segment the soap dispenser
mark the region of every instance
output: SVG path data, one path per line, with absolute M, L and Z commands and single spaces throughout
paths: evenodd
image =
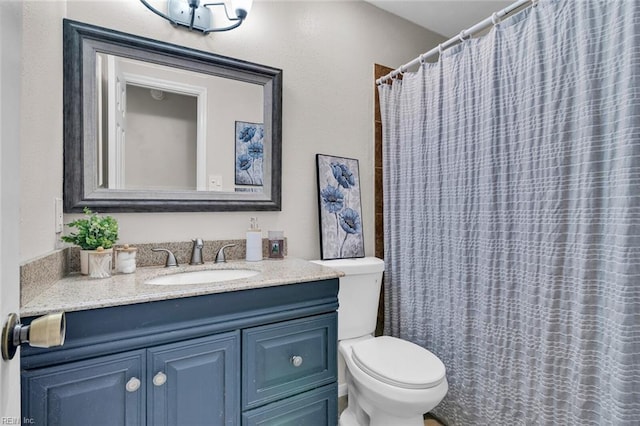
M 258 225 L 258 219 L 253 216 L 250 220 L 250 227 L 246 233 L 246 261 L 262 261 L 262 233 Z

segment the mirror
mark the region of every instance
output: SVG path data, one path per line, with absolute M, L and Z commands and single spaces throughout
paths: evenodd
M 84 206 L 103 212 L 131 212 L 281 210 L 281 124 L 282 70 L 64 19 L 64 212 L 81 212 Z

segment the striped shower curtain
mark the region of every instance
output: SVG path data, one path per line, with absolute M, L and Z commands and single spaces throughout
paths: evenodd
M 640 425 L 640 0 L 542 0 L 537 4 L 498 24 L 490 33 L 445 51 L 437 63 L 424 63 L 416 73 L 405 73 L 403 80 L 380 86 L 383 125 L 385 256 L 385 333 L 415 342 L 433 351 L 446 365 L 450 390 L 434 413 L 450 425 Z

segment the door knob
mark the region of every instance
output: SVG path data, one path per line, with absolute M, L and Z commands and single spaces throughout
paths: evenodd
M 1 341 L 1 346 L 2 358 L 5 360 L 12 360 L 19 345 L 26 343 L 33 347 L 40 347 L 45 348 L 63 345 L 65 339 L 66 327 L 65 312 L 51 314 L 45 315 L 32 321 L 30 325 L 24 325 L 20 323 L 20 319 L 18 315 L 14 313 L 9 314 L 2 330 Z

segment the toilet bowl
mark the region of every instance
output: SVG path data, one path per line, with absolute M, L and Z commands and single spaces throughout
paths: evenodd
M 389 336 L 373 337 L 376 321 L 380 287 L 384 262 L 376 257 L 313 262 L 344 272 L 345 276 L 340 279 L 338 319 L 339 325 L 338 333 L 340 358 L 345 362 L 344 375 L 348 396 L 348 405 L 340 417 L 340 426 L 423 426 L 423 414 L 435 407 L 446 395 L 448 388 L 445 365 L 433 353 L 413 343 Z
M 340 426 L 359 426 L 363 425 L 378 426 L 423 426 L 423 414 L 435 407 L 446 395 L 448 388 L 444 365 L 437 357 L 427 350 L 410 342 L 387 336 L 377 338 L 369 337 L 339 342 L 339 350 L 347 365 L 348 405 L 340 418 Z

